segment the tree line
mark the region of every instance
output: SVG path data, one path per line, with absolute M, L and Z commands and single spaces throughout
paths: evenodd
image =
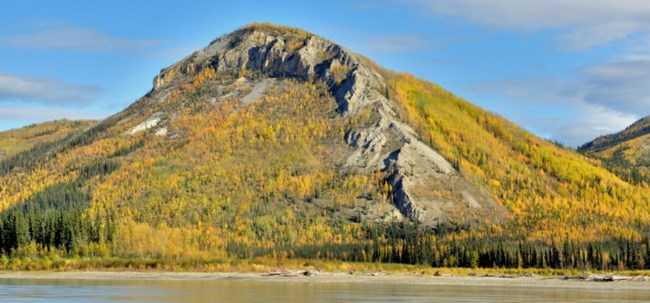
M 509 238 L 502 236 L 495 238 L 477 238 L 472 236 L 457 238 L 458 230 L 434 230 L 407 223 L 398 223 L 383 225 L 363 223 L 363 238 L 351 243 L 298 245 L 280 244 L 273 246 L 260 247 L 253 244 L 237 242 L 234 238 L 223 248 L 231 258 L 248 259 L 258 257 L 324 259 L 357 262 L 369 262 L 415 264 L 425 264 L 434 267 L 501 268 L 530 268 L 628 270 L 650 269 L 650 231 L 642 240 L 616 239 L 602 242 L 580 243 L 568 239 L 553 241 L 549 244 Z M 68 257 L 94 255 L 94 251 L 87 249 L 95 245 L 112 246 L 117 228 L 115 216 L 110 212 L 100 219 L 90 220 L 84 215 L 84 209 L 80 207 L 63 210 L 48 208 L 23 208 L 10 209 L 0 215 L 0 253 L 10 258 L 26 246 L 35 245 L 43 252 L 54 250 L 65 253 Z
M 510 239 L 506 237 L 490 238 L 476 238 L 470 237 L 462 239 L 454 237 L 455 230 L 449 229 L 438 231 L 409 224 L 394 223 L 390 225 L 364 225 L 365 238 L 355 243 L 331 245 L 327 244 L 277 247 L 261 247 L 241 245 L 231 240 L 226 249 L 231 256 L 239 258 L 250 258 L 266 256 L 281 256 L 289 258 L 327 259 L 356 262 L 370 262 L 416 264 L 423 264 L 435 267 L 501 268 L 539 268 L 617 270 L 631 270 L 650 269 L 650 231 L 642 240 L 618 239 L 600 242 L 580 243 L 568 239 L 555 241 L 549 244 Z

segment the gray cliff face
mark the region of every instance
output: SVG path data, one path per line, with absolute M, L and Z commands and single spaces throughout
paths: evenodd
M 295 78 L 308 81 L 320 80 L 327 84 L 339 105 L 339 111 L 344 114 L 353 112 L 373 101 L 378 89 L 385 89 L 386 83 L 379 74 L 360 64 L 356 54 L 320 37 L 309 34 L 301 34 L 284 33 L 284 36 L 275 36 L 264 30 L 242 29 L 218 39 L 202 50 L 195 53 L 169 68 L 165 69 L 154 79 L 154 90 L 164 87 L 177 72 L 191 74 L 209 66 L 236 77 L 244 71 L 261 74 L 274 78 Z
M 351 154 L 344 162 L 343 171 L 365 173 L 382 172 L 391 187 L 393 203 L 403 216 L 425 224 L 460 221 L 458 213 L 470 213 L 481 208 L 498 209 L 497 204 L 489 193 L 470 184 L 461 175 L 442 155 L 418 139 L 416 132 L 398 118 L 394 110 L 398 107 L 396 102 L 387 98 L 388 82 L 361 57 L 340 46 L 320 37 L 300 31 L 280 31 L 274 28 L 260 28 L 252 27 L 241 29 L 216 40 L 206 47 L 161 72 L 154 80 L 154 92 L 173 86 L 179 75 L 194 75 L 208 67 L 212 67 L 220 74 L 230 75 L 233 80 L 245 75 L 254 75 L 258 78 L 295 78 L 300 80 L 325 83 L 338 104 L 338 111 L 341 115 L 351 117 L 363 115 L 369 117 L 370 123 L 348 129 L 344 139 L 351 150 Z

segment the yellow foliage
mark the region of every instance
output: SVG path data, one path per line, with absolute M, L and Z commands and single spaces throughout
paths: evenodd
M 210 67 L 203 68 L 194 78 L 192 83 L 193 89 L 195 89 L 202 85 L 205 81 L 209 80 L 213 80 L 217 78 L 217 76 L 216 72 L 214 68 L 210 66 Z
M 333 60 L 330 67 L 330 71 L 332 74 L 336 83 L 340 84 L 342 80 L 346 78 L 351 69 L 349 66 L 341 64 L 338 60 Z
M 394 75 L 391 82 L 395 98 L 401 106 L 402 116 L 416 128 L 420 136 L 449 159 L 456 159 L 460 153 L 461 171 L 465 177 L 486 185 L 512 212 L 512 219 L 506 229 L 533 240 L 549 241 L 558 235 L 579 241 L 588 241 L 613 237 L 640 238 L 639 232 L 629 224 L 635 221 L 650 225 L 650 212 L 647 189 L 625 183 L 593 161 L 573 151 L 561 148 L 551 143 L 539 139 L 502 118 L 482 110 L 433 84 L 418 80 L 410 75 Z

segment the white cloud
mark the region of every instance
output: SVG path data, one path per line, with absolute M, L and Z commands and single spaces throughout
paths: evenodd
M 543 76 L 522 76 L 514 79 L 488 81 L 472 87 L 471 90 L 480 94 L 501 96 L 513 100 L 519 100 L 523 102 L 529 102 L 537 104 L 562 104 L 561 100 L 565 100 L 568 98 L 575 98 L 581 94 L 585 89 L 577 83 L 571 83 L 565 80 L 555 77 Z
M 571 119 L 549 119 L 545 121 L 546 126 L 552 134 L 551 139 L 559 141 L 571 146 L 576 147 L 594 139 L 598 136 L 618 132 L 638 120 L 637 116 L 618 112 L 605 107 L 577 102 L 573 104 L 573 110 L 577 112 L 575 117 Z
M 98 87 L 86 85 L 71 84 L 65 83 L 55 79 L 45 78 L 33 78 L 4 73 L 0 73 L 0 103 L 3 99 L 7 101 L 38 102 L 40 103 L 57 104 L 80 105 L 90 105 L 99 95 L 101 91 Z
M 588 67 L 578 71 L 584 82 L 589 85 L 589 89 L 586 93 L 584 99 L 588 103 L 602 106 L 631 114 L 650 115 L 650 56 L 627 56 L 604 64 Z
M 576 50 L 587 49 L 593 46 L 602 45 L 611 42 L 627 38 L 634 33 L 645 30 L 644 26 L 650 25 L 650 23 L 646 24 L 631 22 L 617 22 L 615 23 L 608 23 L 582 27 L 577 28 L 562 35 L 557 38 L 557 42 L 561 48 Z
M 562 46 L 570 48 L 585 48 L 625 38 L 635 33 L 646 32 L 650 29 L 650 1 L 642 0 L 543 0 L 461 0 L 447 1 L 425 0 L 403 0 L 404 3 L 415 4 L 419 9 L 423 8 L 430 13 L 455 17 L 466 19 L 478 24 L 499 28 L 529 31 L 544 29 L 554 29 L 562 32 L 558 39 Z
M 159 44 L 159 41 L 151 40 L 136 40 L 110 36 L 100 31 L 93 29 L 76 27 L 63 22 L 48 23 L 46 27 L 30 33 L 0 38 L 0 43 L 8 47 L 30 49 L 59 49 L 89 52 L 106 52 L 123 50 L 148 48 Z
M 471 88 L 478 98 L 488 96 L 496 97 L 497 101 L 491 109 L 500 113 L 541 136 L 575 147 L 601 135 L 617 132 L 628 126 L 639 118 L 648 114 L 650 107 L 641 101 L 631 98 L 627 99 L 621 98 L 617 99 L 627 102 L 602 102 L 608 100 L 607 96 L 630 88 L 625 86 L 632 85 L 626 82 L 617 84 L 614 77 L 610 84 L 604 75 L 594 79 L 584 75 L 590 72 L 595 74 L 602 69 L 607 70 L 608 66 L 593 66 L 577 72 L 577 80 L 570 81 L 555 77 L 521 77 L 514 79 L 487 82 Z M 602 91 L 604 85 L 608 90 Z M 610 74 L 605 71 L 601 71 L 606 75 Z
M 578 25 L 595 25 L 609 23 L 629 22 L 648 23 L 645 19 L 650 16 L 650 2 L 643 0 L 574 0 L 570 1 L 562 0 L 463 0 L 445 1 L 423 0 L 407 0 L 407 2 L 417 3 L 436 13 L 468 18 L 476 22 L 492 26 L 509 27 L 531 30 L 554 27 Z
M 576 147 L 594 139 L 601 135 L 614 133 L 623 129 L 639 119 L 636 115 L 621 113 L 602 106 L 594 105 L 582 102 L 578 99 L 563 98 L 562 105 L 556 105 L 552 111 L 545 110 L 543 105 L 525 102 L 517 104 L 515 99 L 500 103 L 502 108 L 496 109 L 500 112 L 507 112 L 506 117 L 521 125 L 525 125 L 528 129 L 537 134 L 548 139 L 560 142 L 568 146 Z
M 646 35 L 642 35 L 640 36 L 636 39 L 630 39 L 634 41 L 632 41 L 632 47 L 630 48 L 630 52 L 632 55 L 636 55 L 647 56 L 650 52 L 650 34 Z

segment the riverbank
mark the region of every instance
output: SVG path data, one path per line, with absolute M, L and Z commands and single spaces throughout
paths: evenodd
M 298 270 L 290 271 L 284 270 L 259 273 L 243 273 L 235 272 L 231 273 L 217 272 L 213 273 L 197 272 L 139 272 L 133 271 L 111 272 L 98 272 L 94 271 L 82 272 L 0 272 L 0 279 L 13 279 L 82 280 L 221 280 L 265 282 L 314 283 L 361 283 L 423 285 L 452 285 L 487 286 L 542 287 L 560 287 L 569 288 L 576 287 L 650 289 L 650 277 L 646 276 L 590 275 L 557 277 L 545 277 L 526 275 L 489 275 L 455 276 L 450 275 L 440 276 L 417 274 L 378 272 L 326 272 L 306 270 Z
M 0 272 L 117 272 L 194 273 L 265 273 L 272 272 L 306 270 L 315 272 L 338 273 L 377 273 L 433 276 L 505 276 L 574 277 L 581 278 L 591 274 L 598 275 L 611 275 L 629 277 L 650 276 L 650 270 L 613 270 L 534 268 L 481 268 L 447 267 L 436 268 L 423 264 L 414 265 L 395 263 L 350 262 L 334 260 L 306 259 L 281 259 L 260 257 L 252 259 L 194 259 L 190 258 L 177 260 L 163 259 L 103 257 L 93 258 L 20 258 L 9 259 L 0 256 Z

